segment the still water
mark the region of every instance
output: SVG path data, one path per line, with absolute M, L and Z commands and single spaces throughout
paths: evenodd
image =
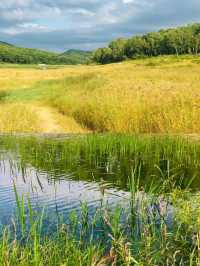
M 72 211 L 79 211 L 82 203 L 87 203 L 89 210 L 91 213 L 100 206 L 102 202 L 106 203 L 110 206 L 122 205 L 127 206 L 130 196 L 129 188 L 130 178 L 137 172 L 141 180 L 141 187 L 152 184 L 153 179 L 158 184 L 162 184 L 167 177 L 173 176 L 175 181 L 182 181 L 181 186 L 185 186 L 190 180 L 194 181 L 189 185 L 196 189 L 200 189 L 199 180 L 200 167 L 199 162 L 200 150 L 198 146 L 179 140 L 142 140 L 129 137 L 128 139 L 124 137 L 82 137 L 77 139 L 77 137 L 72 137 L 65 139 L 38 137 L 0 137 L 0 224 L 8 224 L 16 211 L 16 197 L 14 189 L 15 184 L 19 196 L 29 197 L 33 208 L 38 209 L 45 208 L 51 216 L 58 213 L 66 215 Z

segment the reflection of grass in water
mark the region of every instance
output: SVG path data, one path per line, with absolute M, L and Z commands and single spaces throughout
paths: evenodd
M 49 172 L 50 176 L 54 173 L 54 179 L 58 178 L 64 172 L 73 173 L 74 179 L 91 181 L 94 177 L 97 181 L 103 180 L 114 184 L 123 189 L 127 189 L 128 177 L 130 177 L 135 166 L 141 164 L 141 182 L 144 186 L 148 186 L 152 180 L 156 180 L 158 184 L 163 183 L 166 178 L 170 175 L 180 184 L 181 179 L 183 188 L 191 180 L 193 180 L 192 185 L 194 189 L 199 187 L 200 157 L 200 147 L 198 143 L 179 137 L 134 136 L 112 135 L 87 135 L 89 136 L 71 137 L 67 139 L 53 140 L 45 138 L 38 139 L 36 138 L 3 138 L 2 141 L 7 148 L 19 152 L 21 158 L 24 163 L 33 165 L 38 170 Z
M 86 265 L 84 266 L 110 265 L 198 265 L 200 259 L 198 250 L 200 233 L 199 228 L 199 224 L 200 214 L 196 207 L 199 202 L 199 196 L 196 197 L 185 191 L 174 190 L 167 194 L 161 192 L 165 191 L 164 185 L 161 189 L 155 188 L 153 184 L 151 189 L 147 191 L 141 190 L 138 178 L 138 172 L 136 169 L 130 180 L 131 200 L 127 203 L 130 207 L 125 209 L 121 207 L 111 210 L 105 205 L 98 209 L 92 217 L 89 216 L 87 205 L 83 204 L 79 215 L 75 212 L 71 213 L 67 222 L 60 217 L 59 221 L 55 226 L 56 230 L 49 232 L 46 230 L 44 220 L 44 212 L 34 212 L 31 205 L 29 198 L 27 198 L 28 204 L 28 211 L 24 212 L 24 207 L 25 197 L 20 198 L 15 187 L 17 209 L 17 216 L 10 227 L 3 229 L 3 233 L 0 241 L 0 265 L 59 265 Z M 167 216 L 168 205 L 173 206 L 173 222 L 168 225 Z
M 6 150 L 18 151 L 21 157 L 21 168 L 25 168 L 27 164 L 31 164 L 39 170 L 51 171 L 55 169 L 67 169 L 76 161 L 88 159 L 88 168 L 97 166 L 106 157 L 106 161 L 112 169 L 113 158 L 121 158 L 129 156 L 135 163 L 132 170 L 132 174 L 128 176 L 127 188 L 130 192 L 130 198 L 126 202 L 126 207 L 119 206 L 112 210 L 104 203 L 104 195 L 102 191 L 102 204 L 91 217 L 86 204 L 82 204 L 81 212 L 71 212 L 67 220 L 61 212 L 52 224 L 47 224 L 47 218 L 44 210 L 40 212 L 33 208 L 29 196 L 25 195 L 20 198 L 14 186 L 17 208 L 17 215 L 9 227 L 3 227 L 0 242 L 0 265 L 60 265 L 89 265 L 94 266 L 103 265 L 198 265 L 200 260 L 198 248 L 199 247 L 200 229 L 199 225 L 200 215 L 198 206 L 200 202 L 199 195 L 195 195 L 188 191 L 179 190 L 182 180 L 177 183 L 174 177 L 183 175 L 175 170 L 180 166 L 184 166 L 190 170 L 195 169 L 199 175 L 199 145 L 181 138 L 134 136 L 127 136 L 103 135 L 101 136 L 94 136 L 76 137 L 65 140 L 58 140 L 30 138 L 21 138 L 9 137 L 1 139 L 1 143 Z M 159 167 L 156 178 L 161 174 L 163 182 L 158 184 L 155 179 L 147 186 L 142 185 L 142 167 L 148 161 L 148 169 L 153 169 L 158 162 L 164 157 L 167 161 L 166 167 Z M 168 217 L 168 211 L 173 207 L 172 222 Z M 190 183 L 191 179 L 186 179 L 185 186 Z M 84 179 L 84 175 L 78 178 Z

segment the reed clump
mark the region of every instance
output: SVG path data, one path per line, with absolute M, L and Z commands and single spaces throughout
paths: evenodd
M 95 134 L 90 135 L 65 138 L 59 138 L 56 140 L 49 138 L 43 138 L 39 139 L 36 137 L 7 137 L 2 139 L 2 145 L 7 149 L 14 152 L 18 151 L 21 158 L 25 164 L 33 166 L 41 171 L 49 172 L 50 176 L 54 173 L 71 172 L 75 174 L 74 178 L 90 181 L 94 178 L 99 181 L 103 178 L 102 174 L 107 173 L 105 181 L 112 183 L 126 190 L 128 178 L 131 175 L 134 168 L 139 162 L 141 166 L 140 172 L 141 176 L 141 183 L 146 186 L 150 184 L 154 180 L 160 186 L 169 175 L 175 179 L 179 185 L 182 181 L 182 187 L 186 189 L 188 182 L 195 189 L 199 188 L 200 154 L 200 146 L 197 142 L 185 137 L 155 136 L 135 135 Z
M 68 265 L 72 266 L 117 265 L 199 265 L 200 259 L 199 249 L 200 227 L 200 214 L 196 207 L 199 203 L 199 195 L 193 195 L 188 191 L 182 191 L 175 189 L 168 193 L 162 193 L 164 186 L 159 192 L 152 186 L 148 192 L 140 188 L 139 181 L 135 178 L 134 173 L 130 181 L 130 190 L 131 196 L 125 208 L 119 206 L 114 209 L 110 209 L 108 205 L 101 205 L 92 217 L 88 215 L 87 205 L 83 203 L 80 214 L 74 212 L 70 214 L 68 220 L 64 221 L 61 214 L 57 220 L 61 221 L 53 226 L 53 231 L 51 226 L 44 221 L 45 211 L 37 212 L 32 208 L 30 200 L 28 196 L 20 198 L 15 187 L 17 210 L 16 217 L 12 219 L 12 224 L 3 227 L 0 239 L 0 264 L 4 266 L 21 265 L 25 266 L 34 265 Z M 49 225 L 51 232 L 47 230 Z M 28 206 L 25 212 L 26 205 Z
M 31 177 L 26 175 L 26 167 L 32 167 L 39 172 L 46 173 L 46 177 L 52 185 L 60 181 L 55 175 L 60 170 L 61 174 L 73 172 L 73 181 L 77 180 L 98 182 L 101 194 L 98 204 L 92 211 L 85 202 L 81 202 L 80 207 L 66 214 L 62 211 L 54 213 L 48 206 L 33 205 L 29 194 L 18 193 L 17 186 L 13 183 L 16 204 L 15 213 L 7 223 L 0 226 L 0 265 L 7 266 L 29 266 L 47 265 L 58 266 L 62 265 L 79 266 L 142 265 L 200 265 L 200 213 L 199 209 L 200 197 L 198 190 L 199 184 L 200 160 L 200 145 L 188 139 L 177 137 L 129 136 L 108 134 L 102 135 L 79 136 L 71 138 L 63 139 L 28 137 L 15 137 L 7 136 L 1 139 L 1 144 L 4 150 L 11 154 L 16 153 L 18 159 L 16 163 L 11 160 L 11 172 L 15 177 L 15 171 L 22 171 L 24 182 Z M 107 185 L 112 182 L 126 192 L 115 205 L 108 205 L 105 192 Z M 106 171 L 106 183 L 102 183 L 102 174 Z M 116 173 L 114 180 L 108 178 L 111 173 Z M 37 174 L 37 181 L 42 191 L 43 188 Z M 38 196 L 32 185 L 35 194 L 32 200 Z M 101 180 L 97 179 L 99 174 Z M 190 185 L 194 182 L 194 187 Z

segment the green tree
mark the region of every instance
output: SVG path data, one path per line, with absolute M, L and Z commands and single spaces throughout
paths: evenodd
M 125 46 L 125 55 L 129 58 L 135 58 L 146 55 L 146 51 L 148 47 L 147 46 L 146 40 L 142 37 L 137 36 L 128 40 Z
M 112 51 L 112 59 L 115 63 L 116 62 L 122 61 L 126 59 L 125 50 L 125 46 L 127 42 L 127 40 L 125 39 L 119 39 L 112 41 L 109 45 L 109 47 Z
M 178 56 L 182 54 L 196 54 L 200 53 L 200 23 L 195 23 L 195 24 L 184 26 L 186 27 L 177 27 L 179 28 L 161 30 L 157 32 L 148 33 L 142 36 L 135 36 L 127 40 L 123 39 L 119 39 L 114 41 L 110 43 L 108 48 L 103 48 L 97 51 L 96 51 L 94 59 L 96 62 L 103 63 L 107 63 L 126 60 L 124 59 L 129 58 L 135 59 L 134 58 L 146 56 L 155 56 L 162 55 L 175 54 Z
M 111 62 L 113 61 L 112 50 L 111 48 L 100 48 L 96 50 L 93 57 L 95 61 L 102 64 L 106 64 Z

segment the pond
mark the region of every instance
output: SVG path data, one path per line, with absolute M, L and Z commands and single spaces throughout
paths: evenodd
M 162 188 L 161 193 L 169 191 L 175 187 L 184 188 L 189 188 L 195 191 L 200 189 L 200 149 L 199 145 L 187 139 L 176 137 L 171 137 L 107 135 L 90 135 L 88 136 L 65 136 L 61 137 L 37 136 L 4 136 L 0 137 L 0 224 L 7 224 L 11 222 L 11 218 L 15 215 L 17 206 L 16 201 L 16 194 L 20 198 L 24 195 L 26 208 L 27 207 L 29 198 L 34 209 L 45 209 L 48 214 L 49 219 L 56 216 L 59 213 L 66 217 L 73 211 L 79 212 L 83 203 L 87 204 L 90 215 L 104 202 L 111 207 L 121 205 L 125 206 L 129 203 L 130 195 L 130 184 L 133 176 L 139 180 L 138 184 L 139 190 L 146 190 L 150 191 L 152 187 Z

